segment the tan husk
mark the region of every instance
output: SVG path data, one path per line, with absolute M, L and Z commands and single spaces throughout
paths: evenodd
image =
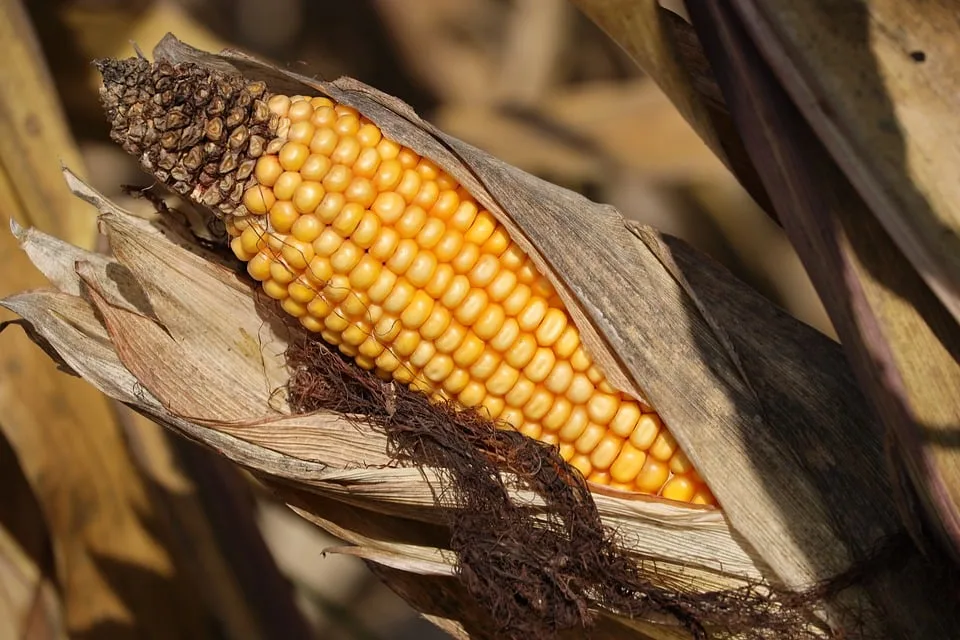
M 272 91 L 325 94 L 364 113 L 394 139 L 433 159 L 475 195 L 514 235 L 558 288 L 595 356 L 612 382 L 655 406 L 725 508 L 722 512 L 594 493 L 594 500 L 605 524 L 615 528 L 632 555 L 657 562 L 654 578 L 692 590 L 734 588 L 763 579 L 800 589 L 839 573 L 868 556 L 878 544 L 901 536 L 882 463 L 881 440 L 836 344 L 784 314 L 704 257 L 646 227 L 628 226 L 616 211 L 536 179 L 430 127 L 401 102 L 348 78 L 327 84 L 284 72 L 235 53 L 214 56 L 190 49 L 169 35 L 154 52 L 159 59 L 236 67 L 252 80 L 264 80 Z M 197 257 L 107 202 L 69 174 L 72 189 L 101 208 L 103 226 L 118 250 L 111 261 L 83 254 L 37 232 L 17 230 L 21 243 L 62 293 L 34 292 L 9 298 L 2 303 L 24 317 L 74 371 L 104 391 L 280 485 L 324 500 L 324 511 L 306 508 L 315 522 L 355 544 L 357 555 L 414 571 L 433 571 L 451 559 L 408 537 L 396 546 L 388 526 L 375 536 L 351 533 L 339 520 L 359 511 L 386 522 L 444 522 L 434 494 L 440 471 L 387 466 L 385 435 L 351 420 L 327 414 L 289 417 L 281 390 L 288 374 L 276 358 L 299 333 L 259 300 L 241 276 Z M 886 570 L 867 587 L 847 590 L 845 604 L 864 615 L 877 614 L 877 634 L 920 638 L 924 630 L 953 628 L 952 613 L 933 582 L 903 579 L 919 570 L 915 554 L 905 551 L 906 574 Z M 129 274 L 138 287 L 114 287 L 118 273 Z M 653 637 L 675 637 L 681 630 L 661 624 Z M 515 499 L 537 504 L 537 496 L 516 492 Z

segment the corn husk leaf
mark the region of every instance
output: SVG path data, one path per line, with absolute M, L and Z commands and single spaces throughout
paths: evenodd
M 956 199 L 947 196 L 956 185 L 943 177 L 957 166 L 955 150 L 925 128 L 924 114 L 934 114 L 939 127 L 957 127 L 957 115 L 943 106 L 950 99 L 937 88 L 956 73 L 946 65 L 919 66 L 890 35 L 901 32 L 903 41 L 933 54 L 947 46 L 942 7 L 934 3 L 920 8 L 872 2 L 868 18 L 865 5 L 850 3 L 840 15 L 818 4 L 803 5 L 739 3 L 744 24 L 734 11 L 693 12 L 699 19 L 732 109 L 788 232 L 821 294 L 861 381 L 890 435 L 895 486 L 900 487 L 904 519 L 917 538 L 923 538 L 923 509 L 956 558 L 960 541 L 960 459 L 955 443 L 960 417 L 960 337 L 950 296 L 958 281 L 951 270 L 956 263 L 957 224 Z M 914 160 L 891 165 L 900 147 Z M 908 205 L 918 198 L 928 198 L 923 206 Z M 762 65 L 761 52 L 771 67 Z
M 349 78 L 326 84 L 276 69 L 231 51 L 219 57 L 193 50 L 168 36 L 154 52 L 157 58 L 237 69 L 277 91 L 323 93 L 366 114 L 391 137 L 436 161 L 470 190 L 513 234 L 560 290 L 595 358 L 615 385 L 653 403 L 724 506 L 723 513 L 596 492 L 593 496 L 604 522 L 619 531 L 621 541 L 636 558 L 655 562 L 659 579 L 703 592 L 763 580 L 798 588 L 826 579 L 868 556 L 876 544 L 902 534 L 883 467 L 881 434 L 872 421 L 836 344 L 786 315 L 703 256 L 647 227 L 629 225 L 614 211 L 528 175 L 430 127 L 399 101 Z M 221 266 L 201 263 L 192 252 L 151 231 L 68 175 L 76 193 L 97 204 L 105 231 L 119 247 L 112 269 L 134 274 L 139 289 L 105 287 L 96 266 L 82 260 L 69 280 L 82 294 L 35 292 L 9 298 L 3 303 L 27 319 L 77 374 L 189 438 L 197 440 L 272 482 L 279 494 L 321 526 L 350 541 L 364 558 L 437 579 L 438 566 L 453 559 L 438 551 L 436 529 L 449 505 L 439 505 L 433 488 L 442 480 L 442 470 L 385 466 L 386 437 L 341 415 L 290 416 L 282 400 L 283 367 L 268 367 L 261 349 L 246 348 L 252 335 L 273 355 L 298 332 L 259 305 L 245 280 Z M 853 587 L 844 597 L 859 602 L 876 630 L 920 638 L 925 630 L 957 628 L 948 604 L 932 583 L 902 579 L 922 569 L 915 552 L 906 551 L 904 569 L 880 571 L 867 587 Z M 651 624 L 609 616 L 609 623 L 644 637 L 674 637 L 685 632 L 667 619 Z M 55 262 L 66 252 L 29 246 L 59 242 L 49 236 L 17 231 L 27 251 Z M 462 614 L 439 616 L 463 621 L 473 615 L 468 602 L 455 598 Z M 513 497 L 522 504 L 539 505 L 539 497 L 519 490 Z M 70 297 L 72 306 L 51 307 L 52 297 Z M 48 264 L 45 270 L 69 275 L 68 266 Z

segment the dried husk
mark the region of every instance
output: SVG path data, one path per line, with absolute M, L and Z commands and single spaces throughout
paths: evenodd
M 364 113 L 394 139 L 433 159 L 469 189 L 514 235 L 561 292 L 592 352 L 614 384 L 649 401 L 661 413 L 724 507 L 722 512 L 595 492 L 594 499 L 604 522 L 616 529 L 631 555 L 656 562 L 655 578 L 693 590 L 732 588 L 763 580 L 793 588 L 809 587 L 867 559 L 879 544 L 902 537 L 883 466 L 881 430 L 873 423 L 836 344 L 785 314 L 716 265 L 679 242 L 642 226 L 627 225 L 617 212 L 528 175 L 430 127 L 401 102 L 348 78 L 328 84 L 281 71 L 231 51 L 217 57 L 192 50 L 168 35 L 154 53 L 159 60 L 197 62 L 265 81 L 272 91 L 325 94 Z M 116 250 L 114 259 L 93 258 L 38 232 L 15 229 L 23 246 L 60 291 L 25 293 L 2 302 L 28 320 L 61 360 L 95 386 L 275 483 L 277 490 L 311 520 L 354 545 L 353 554 L 409 572 L 445 578 L 454 559 L 436 549 L 436 525 L 445 521 L 433 490 L 443 478 L 439 470 L 387 466 L 386 437 L 345 417 L 328 414 L 289 416 L 281 391 L 287 374 L 278 356 L 298 332 L 258 299 L 242 277 L 196 255 L 113 206 L 68 174 L 73 190 L 99 207 L 103 226 Z M 950 607 L 935 584 L 902 579 L 920 568 L 915 552 L 904 549 L 905 568 L 883 568 L 865 585 L 847 590 L 841 610 L 855 606 L 878 637 L 923 637 L 927 631 L 957 628 Z M 610 624 L 625 625 L 641 637 L 683 637 L 684 631 L 664 619 L 652 625 L 610 616 Z M 856 623 L 838 614 L 833 621 L 853 634 Z M 519 491 L 515 500 L 537 505 L 539 497 Z M 427 591 L 412 589 L 411 601 Z

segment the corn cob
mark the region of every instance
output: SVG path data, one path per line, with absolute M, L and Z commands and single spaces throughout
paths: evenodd
M 379 377 L 404 383 L 439 400 L 453 399 L 535 439 L 559 446 L 560 455 L 594 484 L 697 504 L 716 504 L 713 497 L 654 410 L 610 386 L 581 343 L 579 333 L 554 288 L 496 219 L 449 175 L 431 161 L 385 137 L 379 128 L 356 110 L 325 97 L 271 95 L 262 84 L 188 65 L 149 64 L 142 60 L 100 62 L 105 81 L 102 96 L 112 127 L 111 135 L 149 171 L 178 192 L 224 216 L 232 250 L 264 292 L 306 328 Z

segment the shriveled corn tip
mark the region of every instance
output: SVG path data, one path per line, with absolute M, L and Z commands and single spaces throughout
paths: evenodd
M 251 214 L 264 210 L 260 200 L 272 198 L 267 230 L 286 245 L 279 253 L 250 238 L 236 253 L 239 259 L 249 259 L 260 276 L 263 262 L 280 261 L 299 278 L 287 285 L 292 300 L 306 299 L 305 285 L 314 285 L 313 296 L 329 303 L 321 306 L 288 305 L 308 330 L 335 334 L 334 344 L 383 378 L 401 380 L 439 400 L 453 399 L 531 437 L 559 444 L 561 455 L 592 482 L 678 501 L 713 504 L 712 498 L 657 415 L 611 387 L 582 346 L 576 328 L 551 285 L 498 222 L 448 176 L 412 151 L 385 140 L 377 127 L 353 111 L 302 96 L 273 96 L 268 103 L 272 112 L 290 123 L 287 138 L 276 154 L 259 158 L 257 175 L 276 182 L 266 197 L 261 183 L 248 187 Z M 260 280 L 275 295 L 281 282 L 274 277 Z M 307 183 L 319 185 L 307 194 L 301 191 Z M 290 173 L 301 178 L 279 183 Z

